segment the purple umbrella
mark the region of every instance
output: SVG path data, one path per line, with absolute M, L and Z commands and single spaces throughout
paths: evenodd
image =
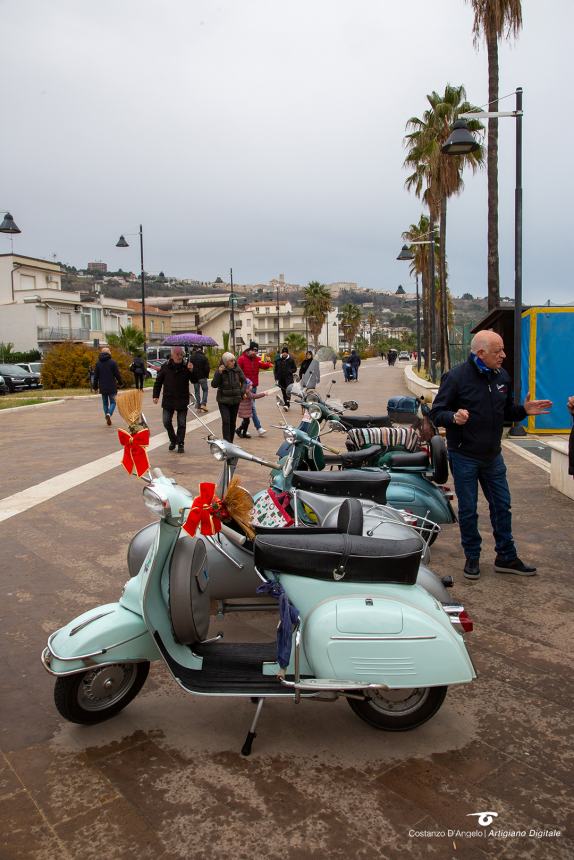
M 186 332 L 188 333 L 175 334 L 167 336 L 164 340 L 162 345 L 171 346 L 190 346 L 194 345 L 201 346 L 218 346 L 217 342 L 212 337 L 199 334 L 192 332 Z

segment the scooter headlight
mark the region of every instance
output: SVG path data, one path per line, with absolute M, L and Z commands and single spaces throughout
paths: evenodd
M 168 517 L 171 516 L 171 507 L 168 499 L 159 492 L 158 492 L 157 488 L 145 487 L 143 491 L 144 501 L 146 506 L 157 515 L 164 517 Z
M 323 413 L 320 405 L 316 403 L 311 403 L 308 408 L 308 412 L 311 418 L 317 421 L 321 419 L 323 415 Z
M 210 454 L 217 460 L 222 462 L 225 458 L 225 452 L 223 448 L 216 442 L 212 442 L 210 445 Z
M 294 444 L 296 441 L 296 435 L 294 431 L 290 429 L 286 429 L 285 431 L 284 429 L 284 438 L 286 442 L 290 444 Z

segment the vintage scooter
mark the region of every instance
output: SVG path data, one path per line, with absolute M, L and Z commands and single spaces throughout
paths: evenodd
M 263 703 L 267 697 L 282 697 L 297 703 L 306 698 L 329 702 L 345 697 L 356 714 L 374 727 L 393 731 L 413 729 L 431 718 L 443 703 L 448 686 L 472 682 L 476 675 L 462 635 L 473 626 L 462 606 L 445 608 L 416 583 L 423 540 L 403 523 L 387 524 L 384 538 L 365 538 L 350 528 L 359 502 L 347 500 L 348 515 L 341 528 L 315 531 L 280 529 L 255 537 L 253 558 L 264 591 L 279 599 L 280 623 L 276 643 L 222 643 L 220 635 L 209 640 L 210 581 L 204 537 L 189 537 L 190 553 L 178 538 L 193 501 L 187 491 L 156 469 L 143 492 L 145 504 L 160 517 L 159 528 L 137 576 L 127 581 L 119 601 L 90 609 L 52 634 L 42 655 L 43 666 L 55 677 L 55 705 L 62 716 L 75 723 L 94 724 L 118 714 L 138 693 L 146 679 L 151 661 L 162 660 L 180 687 L 193 694 L 250 698 L 257 701 L 257 711 L 241 752 L 248 756 Z

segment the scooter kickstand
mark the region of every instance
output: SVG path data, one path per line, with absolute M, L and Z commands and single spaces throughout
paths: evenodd
M 253 741 L 257 735 L 255 730 L 260 716 L 265 699 L 261 698 L 257 700 L 257 708 L 250 728 L 241 751 L 242 756 L 248 756 L 251 754 Z

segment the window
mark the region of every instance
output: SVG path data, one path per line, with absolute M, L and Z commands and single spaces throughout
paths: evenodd
M 160 321 L 161 327 L 161 332 L 164 333 L 164 320 L 162 320 Z
M 149 321 L 149 329 L 150 333 L 153 333 L 154 331 L 154 321 L 155 320 L 151 319 Z
M 91 319 L 89 310 L 87 311 L 81 311 L 81 322 L 80 324 L 82 329 L 90 330 L 91 324 Z
M 92 331 L 93 330 L 102 331 L 102 312 L 101 308 L 90 308 L 90 313 L 91 323 L 90 327 Z

